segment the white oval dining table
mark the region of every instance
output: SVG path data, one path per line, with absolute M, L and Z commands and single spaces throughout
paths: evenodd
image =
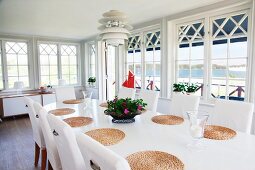
M 57 116 L 61 119 L 78 116 L 84 116 L 93 118 L 93 123 L 79 128 L 73 128 L 74 132 L 86 132 L 93 129 L 102 128 L 115 128 L 121 130 L 125 133 L 125 138 L 118 143 L 107 147 L 123 157 L 126 157 L 131 154 L 139 151 L 154 150 L 166 152 L 176 156 L 185 164 L 185 170 L 255 170 L 255 135 L 251 135 L 240 132 L 237 132 L 237 134 L 233 139 L 217 141 L 218 140 L 202 139 L 201 143 L 206 147 L 202 151 L 191 150 L 187 148 L 187 144 L 191 142 L 192 139 L 189 133 L 189 124 L 186 119 L 181 125 L 162 125 L 151 122 L 152 117 L 160 114 L 147 111 L 140 115 L 135 117 L 135 123 L 121 124 L 112 123 L 112 118 L 104 114 L 105 108 L 99 106 L 101 102 L 97 100 L 92 100 L 78 104 L 64 104 L 60 102 L 49 104 L 43 107 L 48 111 L 59 108 L 71 108 L 75 109 L 75 113 L 63 116 Z

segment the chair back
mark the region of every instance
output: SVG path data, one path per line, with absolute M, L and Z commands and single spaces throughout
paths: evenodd
M 53 135 L 50 128 L 47 118 L 47 111 L 43 108 L 41 104 L 37 102 L 34 102 L 34 108 L 36 112 L 39 116 L 39 120 L 43 134 L 45 141 L 47 152 L 47 157 L 51 164 L 54 170 L 60 170 L 62 169 L 60 160 L 56 144 L 54 140 Z
M 56 99 L 57 101 L 61 101 L 73 99 L 76 99 L 74 87 L 68 87 L 70 86 L 66 87 L 67 86 L 63 87 L 65 86 L 61 87 L 56 87 L 55 89 Z
M 186 111 L 189 111 L 198 110 L 200 98 L 201 97 L 193 95 L 179 94 L 173 94 L 171 102 L 170 113 L 171 114 L 181 116 L 183 117 L 184 116 Z
M 146 90 L 141 90 L 138 98 L 141 99 L 143 99 L 146 104 L 147 102 L 147 106 L 144 108 L 153 112 L 156 112 L 158 101 L 159 96 L 159 92 L 158 91 Z
M 130 170 L 130 167 L 127 161 L 123 158 L 101 144 L 83 133 L 79 133 L 77 136 L 77 142 L 83 156 L 83 158 L 87 167 L 86 169 L 89 170 L 99 169 L 102 170 Z
M 25 97 L 24 96 L 24 101 L 28 108 L 28 111 L 31 124 L 32 125 L 33 137 L 34 140 L 40 148 L 45 148 L 45 143 L 42 131 L 39 120 L 39 118 L 36 112 L 35 112 L 33 104 L 34 102 L 31 98 Z
M 238 101 L 232 101 L 223 99 L 220 99 L 216 100 L 214 109 L 211 120 L 211 123 L 215 125 L 219 125 L 231 128 L 231 129 L 247 133 L 250 133 L 252 124 L 254 105 L 251 103 L 244 102 Z
M 135 97 L 135 89 L 133 88 L 128 88 L 122 87 L 121 89 L 120 87 L 118 94 L 118 98 L 129 98 L 134 99 Z
M 84 161 L 81 153 L 78 146 L 75 135 L 71 127 L 62 120 L 59 118 L 51 114 L 48 114 L 47 117 L 51 130 L 52 133 L 56 144 L 60 159 L 62 167 L 63 170 L 82 170 L 86 169 Z

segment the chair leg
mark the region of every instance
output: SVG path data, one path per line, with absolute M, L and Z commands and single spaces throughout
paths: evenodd
M 41 159 L 41 170 L 45 170 L 46 169 L 47 157 L 47 153 L 46 149 L 42 149 L 41 152 L 41 156 L 42 154 Z
M 52 166 L 49 160 L 48 161 L 48 170 L 53 170 Z
M 34 164 L 37 168 L 39 159 L 40 152 L 40 148 L 35 141 L 35 157 Z

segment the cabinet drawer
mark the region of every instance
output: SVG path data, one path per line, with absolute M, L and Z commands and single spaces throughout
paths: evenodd
M 28 113 L 28 109 L 24 101 L 24 97 L 17 97 L 13 98 L 5 98 L 3 99 L 3 103 L 4 117 L 9 116 L 18 115 L 26 113 Z M 27 96 L 37 102 L 41 103 L 41 95 L 38 95 L 34 96 Z

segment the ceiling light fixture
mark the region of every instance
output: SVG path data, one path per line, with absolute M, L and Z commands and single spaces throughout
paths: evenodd
M 102 24 L 98 29 L 101 31 L 100 35 L 101 39 L 107 43 L 107 44 L 115 46 L 123 45 L 125 42 L 125 40 L 128 40 L 128 37 L 130 33 L 129 30 L 133 29 L 132 28 L 132 26 L 128 24 L 127 17 L 123 12 L 116 10 L 110 10 L 110 11 L 103 14 L 103 18 L 99 20 L 99 23 Z

